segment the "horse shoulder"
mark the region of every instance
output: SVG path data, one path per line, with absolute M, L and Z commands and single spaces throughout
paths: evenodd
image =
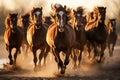
M 9 28 L 5 30 L 4 36 L 4 40 L 6 44 L 9 44 L 9 38 L 11 34 L 11 30 Z
M 66 26 L 67 30 L 67 33 L 65 34 L 69 35 L 67 37 L 69 40 L 71 45 L 73 45 L 75 43 L 76 35 L 74 29 L 73 30 L 72 26 L 68 25 Z
M 27 31 L 27 40 L 30 46 L 32 43 L 32 37 L 34 33 L 34 25 L 30 25 Z
M 46 40 L 49 46 L 52 47 L 54 46 L 55 48 L 54 41 L 54 40 L 57 34 L 57 27 L 55 26 L 58 26 L 54 24 L 50 24 L 52 25 L 48 28 Z
M 48 24 L 44 23 L 42 24 L 45 29 L 47 30 L 49 26 Z

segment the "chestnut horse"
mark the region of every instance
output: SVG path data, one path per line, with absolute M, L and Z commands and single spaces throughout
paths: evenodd
M 106 11 L 106 7 L 98 7 L 96 8 L 95 9 L 95 10 L 93 14 L 93 15 L 97 15 L 95 19 L 90 23 L 87 25 L 86 24 L 86 29 L 88 26 L 88 28 L 87 32 L 86 30 L 87 38 L 90 42 L 92 45 L 94 49 L 94 55 L 93 59 L 95 59 L 93 61 L 101 62 L 101 60 L 102 60 L 104 55 L 104 51 L 106 47 L 106 42 L 108 34 L 107 31 L 105 23 Z M 99 46 L 100 44 L 100 52 L 97 47 Z M 92 28 L 89 28 L 90 27 L 92 26 Z
M 27 38 L 26 34 L 27 36 L 27 31 L 28 27 L 30 24 L 30 17 L 29 19 L 30 15 L 31 14 L 28 13 L 21 15 L 19 20 L 20 28 L 21 26 L 24 32 L 24 38 L 22 48 L 24 51 L 25 47 L 26 44 L 26 48 L 25 53 L 27 53 L 29 46 L 28 41 L 27 43 Z
M 9 13 L 5 20 L 6 29 L 4 35 L 4 39 L 6 46 L 6 48 L 9 54 L 8 57 L 10 61 L 10 65 L 15 64 L 16 64 L 16 60 L 18 52 L 20 51 L 20 47 L 21 47 L 23 41 L 24 33 L 21 28 L 17 26 L 17 19 L 18 21 L 17 15 L 19 14 L 15 13 Z M 16 48 L 14 55 L 14 61 L 12 57 L 12 53 L 11 53 L 14 47 L 15 48 Z
M 29 44 L 29 45 L 34 57 L 33 62 L 34 60 L 34 68 L 35 72 L 37 68 L 36 69 L 37 65 L 37 60 L 38 62 L 37 55 L 37 50 L 40 49 L 41 51 L 39 55 L 39 64 L 41 67 L 41 61 L 44 56 L 44 64 L 46 62 L 46 58 L 50 48 L 49 47 L 46 41 L 46 36 L 48 25 L 47 24 L 43 24 L 42 19 L 42 14 L 43 16 L 42 10 L 42 6 L 41 8 L 37 7 L 38 8 L 33 8 L 30 13 L 30 15 L 32 23 L 29 27 L 27 31 L 27 40 Z
M 109 35 L 108 33 L 108 36 L 107 43 L 109 51 L 109 55 L 110 57 L 113 56 L 114 47 L 116 43 L 117 39 L 116 26 L 116 19 L 109 19 L 109 21 L 107 25 Z
M 54 4 L 56 5 L 52 6 L 52 10 L 54 11 L 54 16 L 53 14 L 54 18 L 54 23 L 51 25 L 50 26 L 48 29 L 47 33 L 46 40 L 49 46 L 50 46 L 53 53 L 55 57 L 55 61 L 57 62 L 58 66 L 58 71 L 60 68 L 60 73 L 63 74 L 65 73 L 66 66 L 69 64 L 69 57 L 71 53 L 71 52 L 75 39 L 76 35 L 75 37 L 75 32 L 71 25 L 68 24 L 67 21 L 68 23 L 67 18 L 68 14 L 66 12 L 66 6 L 63 7 L 63 6 L 59 4 Z M 66 54 L 64 62 L 62 61 L 60 57 L 60 53 L 61 51 L 65 54 Z
M 76 42 L 74 46 L 74 49 L 76 49 L 80 50 L 80 53 L 77 53 L 76 55 L 75 51 L 73 51 L 74 55 L 72 56 L 74 56 L 73 61 L 74 59 L 74 68 L 78 67 L 77 66 L 77 54 L 78 56 L 78 63 L 79 61 L 78 66 L 80 66 L 80 62 L 82 58 L 82 53 L 84 49 L 87 42 L 86 33 L 84 27 L 85 27 L 84 23 L 84 19 L 83 12 L 84 11 L 82 6 L 79 7 L 75 10 L 73 10 L 73 18 L 71 19 L 75 20 L 72 22 L 75 22 L 71 24 L 74 24 L 74 28 L 76 35 Z

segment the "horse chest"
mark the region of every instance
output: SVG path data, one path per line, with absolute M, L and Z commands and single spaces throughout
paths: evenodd
M 45 38 L 46 34 L 45 36 L 46 33 L 45 32 L 37 31 L 36 31 L 33 36 L 32 39 L 34 45 L 36 45 L 43 46 L 46 40 L 46 36 Z
M 68 42 L 65 36 L 67 36 L 63 33 L 59 34 L 57 35 L 59 36 L 56 36 L 54 43 L 56 47 L 61 48 L 65 48 L 68 44 Z

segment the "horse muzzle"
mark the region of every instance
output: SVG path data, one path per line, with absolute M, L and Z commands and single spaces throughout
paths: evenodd
M 64 32 L 64 28 L 63 27 L 59 27 L 58 31 L 59 29 L 59 32 Z
M 40 24 L 36 24 L 35 28 L 36 26 L 36 29 L 40 29 L 41 27 L 41 25 Z

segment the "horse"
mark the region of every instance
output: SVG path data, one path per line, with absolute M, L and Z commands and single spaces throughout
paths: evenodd
M 26 34 L 27 36 L 27 30 L 31 22 L 30 21 L 30 17 L 29 19 L 30 15 L 29 13 L 25 13 L 27 14 L 23 14 L 20 16 L 19 23 L 20 27 L 23 29 L 24 33 L 24 38 L 22 48 L 24 51 L 25 47 L 26 44 L 26 48 L 25 53 L 27 53 L 29 47 L 29 43 L 28 45 Z
M 10 61 L 9 64 L 11 65 L 15 64 L 13 65 L 16 65 L 16 59 L 18 54 L 20 50 L 21 45 L 22 45 L 24 34 L 24 33 L 20 27 L 16 25 L 18 24 L 17 23 L 18 17 L 17 19 L 18 13 L 9 13 L 6 18 L 5 21 L 6 28 L 4 34 L 4 39 L 6 46 L 6 50 L 7 50 L 9 54 L 8 57 Z M 13 57 L 11 51 L 12 53 L 13 48 L 16 48 L 14 55 L 14 59 L 11 57 Z
M 50 26 L 53 22 L 50 16 L 45 16 L 44 19 L 44 23 L 48 24 Z
M 108 44 L 109 55 L 110 57 L 113 56 L 114 47 L 116 43 L 117 39 L 116 26 L 116 19 L 109 19 L 109 22 L 107 23 L 108 33 L 107 46 Z
M 74 29 L 76 34 L 76 42 L 74 46 L 73 55 L 74 53 L 73 57 L 74 55 L 73 61 L 74 59 L 74 68 L 78 67 L 77 66 L 77 54 L 78 56 L 78 65 L 80 68 L 80 64 L 82 57 L 82 53 L 84 49 L 87 42 L 86 33 L 84 27 L 85 27 L 84 23 L 84 19 L 83 12 L 84 10 L 82 6 L 79 7 L 78 6 L 76 10 L 73 10 L 73 16 L 72 20 L 75 20 L 73 22 L 75 23 L 71 23 L 74 25 Z M 75 49 L 81 50 L 80 51 L 80 53 L 75 53 Z
M 41 61 L 43 57 L 44 59 L 44 63 L 45 65 L 47 55 L 49 51 L 50 47 L 48 45 L 46 41 L 46 35 L 48 27 L 48 25 L 44 23 L 43 24 L 42 17 L 43 13 L 42 12 L 42 6 L 41 8 L 37 7 L 36 9 L 34 6 L 30 13 L 31 23 L 29 27 L 28 26 L 27 35 L 27 40 L 30 47 L 30 49 L 32 52 L 34 57 L 33 62 L 34 60 L 34 71 L 38 70 L 37 69 L 37 66 L 40 66 L 41 68 Z M 37 65 L 37 60 L 38 62 L 37 55 L 37 50 L 40 49 L 41 50 L 39 56 L 39 65 Z
M 89 23 L 86 23 L 88 24 L 84 27 L 89 29 L 86 30 L 85 28 L 87 36 L 87 40 L 91 43 L 94 49 L 94 56 L 92 60 L 95 61 L 97 61 L 99 63 L 104 59 L 103 56 L 104 56 L 104 52 L 106 47 L 106 42 L 108 34 L 107 31 L 105 23 L 106 11 L 106 7 L 96 7 L 93 13 L 94 17 L 95 17 L 97 18 L 93 18 L 95 19 Z M 100 51 L 99 52 L 98 47 L 100 47 Z M 91 27 L 92 26 L 92 28 L 88 28 Z
M 55 61 L 57 62 L 58 69 L 61 74 L 64 74 L 66 69 L 66 67 L 69 63 L 69 57 L 71 53 L 72 48 L 75 40 L 76 34 L 75 36 L 75 32 L 73 28 L 70 24 L 68 24 L 67 18 L 68 14 L 66 12 L 66 6 L 63 7 L 61 4 L 55 4 L 55 5 L 51 7 L 54 12 L 54 15 L 52 17 L 54 20 L 53 25 L 52 23 L 48 29 L 47 33 L 46 40 L 51 49 L 52 52 L 55 57 Z M 60 52 L 64 52 L 62 53 L 66 55 L 64 60 L 62 61 L 60 56 Z

